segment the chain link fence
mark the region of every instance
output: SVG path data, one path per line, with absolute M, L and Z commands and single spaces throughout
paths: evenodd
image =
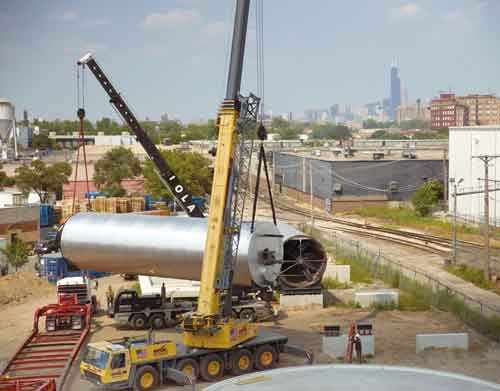
M 411 267 L 385 255 L 381 249 L 374 251 L 364 246 L 361 242 L 338 237 L 335 232 L 329 233 L 322 231 L 312 230 L 308 227 L 309 232 L 324 243 L 336 255 L 344 256 L 368 269 L 372 276 L 383 281 L 394 288 L 398 288 L 403 293 L 411 295 L 419 308 L 434 308 L 451 312 L 455 314 L 465 323 L 479 332 L 500 342 L 500 311 L 443 283 L 433 276 L 421 270 Z

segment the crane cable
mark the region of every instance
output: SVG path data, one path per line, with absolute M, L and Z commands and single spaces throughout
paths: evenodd
M 85 80 L 84 65 L 83 65 L 80 73 L 80 66 L 77 64 L 77 113 L 79 120 L 79 141 L 77 146 L 77 150 L 75 166 L 75 171 L 72 202 L 72 214 L 75 213 L 78 173 L 80 153 L 80 147 L 82 147 L 83 157 L 83 162 L 85 171 L 85 175 L 87 194 L 88 195 L 90 191 L 88 176 L 88 171 L 86 155 L 84 132 L 85 104 Z M 91 199 L 87 197 L 87 206 Z

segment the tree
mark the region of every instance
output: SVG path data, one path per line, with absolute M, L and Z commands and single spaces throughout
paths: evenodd
M 41 133 L 37 135 L 33 135 L 32 142 L 32 148 L 35 149 L 54 149 L 56 144 L 54 140 L 50 138 L 46 132 L 39 132 Z
M 28 258 L 30 251 L 30 247 L 21 241 L 17 240 L 10 244 L 4 249 L 0 249 L 0 250 L 5 256 L 8 263 L 14 267 L 16 272 L 18 271 L 18 268 L 28 262 Z
M 67 183 L 72 171 L 71 166 L 65 162 L 59 162 L 49 166 L 40 160 L 36 160 L 27 165 L 25 164 L 15 170 L 15 182 L 17 186 L 23 193 L 26 197 L 33 190 L 39 197 L 41 203 L 47 203 L 50 192 L 59 193 L 62 191 L 62 185 Z
M 381 139 L 400 140 L 404 140 L 409 139 L 409 137 L 400 133 L 393 132 L 389 132 L 384 130 L 377 130 L 369 137 L 372 139 Z
M 317 125 L 313 127 L 312 138 L 315 139 L 331 139 L 340 140 L 347 139 L 351 138 L 351 129 L 344 125 L 336 125 L 329 124 L 325 125 Z
M 15 183 L 14 179 L 10 177 L 3 171 L 2 170 L 2 165 L 0 162 L 0 190 L 4 190 L 2 189 L 6 186 L 13 186 Z
M 141 172 L 141 164 L 137 157 L 135 157 L 131 150 L 123 147 L 117 147 L 109 151 L 99 160 L 95 163 L 93 179 L 99 189 L 111 196 L 121 196 L 125 194 L 125 190 L 122 188 L 121 183 L 123 179 L 137 177 Z
M 366 129 L 383 129 L 392 127 L 394 124 L 394 122 L 388 121 L 384 122 L 380 122 L 375 120 L 371 118 L 370 118 L 365 121 L 363 121 L 363 128 Z
M 210 167 L 210 161 L 197 152 L 184 152 L 177 150 L 167 150 L 161 152 L 163 157 L 192 195 L 204 195 L 211 192 L 213 173 Z M 165 187 L 154 170 L 152 161 L 148 160 L 144 163 L 143 170 L 143 175 L 145 179 L 145 189 L 154 197 L 164 197 L 170 199 L 172 198 L 171 194 Z
M 443 184 L 439 181 L 434 179 L 426 182 L 412 195 L 411 200 L 417 214 L 421 216 L 427 216 L 431 212 L 432 208 L 436 205 L 443 194 Z

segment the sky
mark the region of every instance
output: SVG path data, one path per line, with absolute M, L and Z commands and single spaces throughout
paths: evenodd
M 99 63 L 140 119 L 158 119 L 163 114 L 186 121 L 213 118 L 224 95 L 234 7 L 234 0 L 0 0 L 0 96 L 15 102 L 18 118 L 26 108 L 30 115 L 50 119 L 76 119 L 76 61 L 87 52 L 92 51 Z M 397 59 L 403 84 L 408 90 L 410 100 L 431 98 L 448 88 L 457 93 L 500 93 L 500 53 L 498 42 L 500 35 L 500 0 L 424 0 L 408 1 L 386 0 L 264 0 L 264 66 L 266 107 L 276 114 L 292 112 L 296 115 L 309 108 L 326 108 L 335 103 L 359 105 L 379 100 L 389 95 L 389 67 Z M 91 121 L 105 116 L 118 119 L 105 94 L 88 71 L 85 86 L 87 116 Z M 252 1 L 242 93 L 256 92 L 256 52 L 255 1 Z

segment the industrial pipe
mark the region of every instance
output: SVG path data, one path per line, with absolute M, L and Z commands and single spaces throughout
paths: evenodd
M 71 263 L 81 269 L 118 273 L 126 273 L 194 280 L 199 280 L 206 236 L 207 219 L 198 218 L 150 216 L 135 214 L 119 214 L 79 213 L 68 219 L 60 233 L 60 246 L 64 257 Z M 321 280 L 326 264 L 326 254 L 321 244 L 303 233 L 285 224 L 281 224 L 277 227 L 268 221 L 256 221 L 254 233 L 250 233 L 250 223 L 243 223 L 240 239 L 238 255 L 234 269 L 233 284 L 241 286 L 276 287 L 305 288 L 317 285 Z

